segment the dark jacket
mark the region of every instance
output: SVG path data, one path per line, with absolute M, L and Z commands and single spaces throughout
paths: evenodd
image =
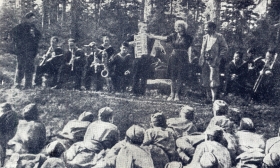
M 15 46 L 15 50 L 14 48 L 16 54 L 19 54 L 23 52 L 27 52 L 32 51 L 37 52 L 38 48 L 39 41 L 41 37 L 41 33 L 40 32 L 35 26 L 36 25 L 29 23 L 26 22 L 22 23 L 13 28 L 11 33 L 12 37 Z

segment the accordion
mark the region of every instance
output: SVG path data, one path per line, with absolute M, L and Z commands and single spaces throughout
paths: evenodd
M 147 35 L 143 34 L 137 34 L 139 35 L 134 35 L 135 49 L 135 58 L 141 58 L 142 55 L 147 55 L 148 53 L 148 49 L 147 42 L 148 38 Z

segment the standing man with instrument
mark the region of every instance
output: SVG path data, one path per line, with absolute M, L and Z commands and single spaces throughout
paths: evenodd
M 52 82 L 50 84 L 51 88 L 52 87 L 56 85 L 59 69 L 62 64 L 63 60 L 63 51 L 58 45 L 59 41 L 58 37 L 54 36 L 53 36 L 50 41 L 50 46 L 47 52 L 43 57 L 43 59 L 39 65 L 37 67 L 35 77 L 35 86 L 39 86 L 38 87 L 42 86 L 42 78 L 45 73 L 49 75 L 49 78 L 52 78 Z
M 24 89 L 29 89 L 32 87 L 32 83 L 33 73 L 35 69 L 34 62 L 34 58 L 36 57 L 38 49 L 39 41 L 41 37 L 41 35 L 40 31 L 36 28 L 35 24 L 37 20 L 34 13 L 30 12 L 25 15 L 25 17 L 26 21 L 20 24 L 13 28 L 11 33 L 13 40 L 15 49 L 15 53 L 17 56 L 17 63 L 15 79 L 15 85 L 14 83 L 15 88 L 21 89 L 21 83 L 23 78 L 25 77 L 25 84 Z
M 91 89 L 92 77 L 94 78 L 95 90 L 96 91 L 100 91 L 103 89 L 103 85 L 104 81 L 101 74 L 102 72 L 107 71 L 109 74 L 107 66 L 108 60 L 108 55 L 106 51 L 107 50 L 102 50 L 98 48 L 96 43 L 94 42 L 92 42 L 88 45 L 86 46 L 90 47 L 90 52 L 91 52 L 87 58 L 87 64 L 85 68 L 86 73 L 85 76 L 84 83 L 86 90 L 90 90 Z
M 74 39 L 70 38 L 68 41 L 69 50 L 64 54 L 63 64 L 61 66 L 59 72 L 58 80 L 58 84 L 52 88 L 54 89 L 58 89 L 62 88 L 62 85 L 69 81 L 72 82 L 74 82 L 74 89 L 77 90 L 81 90 L 82 79 L 84 67 L 86 63 L 85 53 L 80 49 L 76 46 L 76 43 Z

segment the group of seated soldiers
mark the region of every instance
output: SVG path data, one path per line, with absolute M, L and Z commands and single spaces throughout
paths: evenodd
M 243 53 L 239 51 L 235 52 L 232 61 L 226 66 L 225 79 L 226 82 L 224 90 L 225 94 L 231 93 L 248 99 L 252 99 L 256 101 L 260 101 L 267 102 L 273 95 L 273 91 L 274 87 L 279 81 L 279 64 L 277 60 L 277 55 L 275 51 L 271 49 L 267 50 L 265 57 L 257 56 L 256 49 L 250 47 L 247 51 L 247 57 L 243 58 Z
M 120 140 L 118 127 L 113 124 L 114 112 L 110 107 L 103 107 L 98 112 L 98 119 L 94 121 L 94 115 L 90 112 L 83 112 L 78 119 L 70 120 L 56 136 L 47 142 L 46 139 L 46 130 L 43 124 L 39 120 L 39 114 L 36 104 L 29 104 L 23 110 L 22 114 L 23 118 L 19 120 L 16 112 L 12 111 L 12 106 L 8 103 L 1 103 L 1 110 L 0 120 L 1 128 L 1 142 L 0 149 L 1 165 L 10 168 L 15 168 L 19 167 L 26 168 L 34 167 L 51 168 L 79 168 L 83 167 L 88 168 L 131 168 L 135 167 L 150 168 L 220 168 L 243 167 L 263 167 L 267 168 L 280 166 L 280 155 L 279 151 L 280 143 L 280 136 L 272 138 L 266 141 L 261 134 L 255 133 L 254 124 L 250 118 L 242 118 L 238 127 L 228 116 L 228 104 L 222 100 L 216 100 L 213 104 L 213 117 L 204 132 L 198 132 L 194 122 L 195 109 L 187 105 L 181 108 L 180 117 L 166 119 L 165 115 L 161 112 L 157 112 L 151 115 L 151 127 L 146 130 L 141 126 L 137 125 L 130 126 L 127 130 L 124 139 Z
M 131 47 L 132 43 L 128 40 L 124 41 L 121 45 L 119 53 L 115 53 L 114 49 L 110 44 L 109 38 L 106 36 L 103 37 L 103 44 L 99 45 L 95 42 L 91 42 L 82 49 L 78 48 L 74 39 L 68 39 L 68 51 L 63 51 L 59 45 L 59 38 L 54 36 L 50 41 L 50 46 L 42 61 L 37 67 L 35 77 L 35 86 L 42 87 L 42 77 L 44 76 L 48 79 L 47 86 L 51 87 L 54 89 L 68 88 L 78 90 L 90 90 L 101 91 L 106 84 L 108 91 L 124 92 L 129 86 L 135 94 L 144 94 L 146 85 L 146 81 L 148 77 L 147 70 L 151 64 L 144 62 L 148 59 L 144 59 L 139 60 L 134 58 Z M 92 81 L 94 85 L 92 89 Z

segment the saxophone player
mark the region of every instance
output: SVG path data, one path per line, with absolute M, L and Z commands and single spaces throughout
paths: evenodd
M 95 42 L 92 42 L 87 46 L 90 47 L 90 51 L 91 51 L 87 59 L 86 72 L 84 82 L 86 90 L 90 90 L 91 89 L 92 79 L 93 77 L 95 87 L 94 90 L 97 91 L 101 91 L 103 88 L 104 82 L 105 82 L 101 75 L 102 70 L 107 70 L 108 56 L 106 50 L 102 50 L 98 48 Z
M 54 86 L 56 85 L 58 73 L 63 60 L 63 51 L 58 45 L 59 41 L 58 37 L 54 36 L 50 38 L 50 46 L 47 52 L 43 57 L 43 59 L 39 65 L 37 66 L 35 76 L 35 86 L 38 87 L 42 86 L 42 77 L 45 75 L 43 74 L 47 74 L 49 79 L 51 79 L 49 86 L 53 87 Z
M 76 43 L 74 39 L 70 38 L 68 41 L 68 45 L 69 49 L 68 50 L 64 55 L 64 64 L 60 67 L 58 79 L 58 84 L 52 89 L 59 89 L 63 87 L 61 86 L 67 82 L 75 83 L 73 88 L 76 90 L 81 90 L 81 86 L 83 73 L 84 67 L 86 63 L 85 53 L 79 48 L 76 45 Z

